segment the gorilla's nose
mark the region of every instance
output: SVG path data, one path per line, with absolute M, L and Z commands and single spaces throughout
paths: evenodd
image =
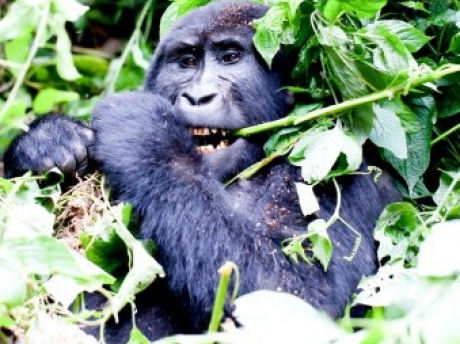
M 178 100 L 178 104 L 179 109 L 185 112 L 198 112 L 204 111 L 208 112 L 209 110 L 218 109 L 221 105 L 221 95 L 216 91 L 216 87 L 212 87 L 211 85 L 195 85 L 182 92 L 179 96 Z
M 214 93 L 202 95 L 192 94 L 185 92 L 181 95 L 190 105 L 195 106 L 202 106 L 207 105 L 213 102 L 214 98 L 216 98 L 217 94 L 218 93 Z

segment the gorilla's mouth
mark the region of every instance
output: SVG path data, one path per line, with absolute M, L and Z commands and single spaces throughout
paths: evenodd
M 195 127 L 189 129 L 190 133 L 192 134 L 195 139 L 197 152 L 201 154 L 208 154 L 218 150 L 224 149 L 230 146 L 235 140 L 235 139 L 231 137 L 228 130 L 217 128 Z

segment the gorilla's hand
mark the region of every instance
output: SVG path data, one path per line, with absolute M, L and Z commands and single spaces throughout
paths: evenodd
M 59 168 L 65 175 L 72 177 L 77 173 L 81 176 L 85 174 L 89 165 L 89 157 L 88 148 L 93 144 L 94 138 L 94 134 L 92 130 L 84 124 L 63 116 L 55 114 L 51 114 L 40 118 L 31 125 L 29 131 L 17 137 L 10 146 L 4 156 L 5 172 L 5 176 L 8 178 L 19 176 L 30 170 L 34 173 L 41 174 L 55 167 Z

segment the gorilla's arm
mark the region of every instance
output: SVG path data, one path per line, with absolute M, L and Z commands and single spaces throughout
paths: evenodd
M 229 258 L 239 264 L 243 264 L 260 272 L 260 276 L 246 276 L 244 290 L 253 290 L 258 279 L 266 277 L 268 287 L 271 279 L 277 278 L 273 255 L 268 254 L 274 249 L 273 244 L 256 240 L 255 227 L 248 218 L 235 210 L 222 184 L 215 179 L 213 173 L 202 162 L 202 157 L 196 153 L 194 143 L 186 128 L 168 101 L 150 93 L 134 92 L 107 97 L 97 105 L 94 111 L 92 125 L 96 132 L 95 156 L 108 179 L 117 199 L 132 203 L 142 220 L 142 236 L 152 238 L 158 246 L 161 262 L 168 274 L 170 289 L 184 301 L 198 322 L 206 320 L 198 317 L 210 315 L 218 279 L 217 269 Z

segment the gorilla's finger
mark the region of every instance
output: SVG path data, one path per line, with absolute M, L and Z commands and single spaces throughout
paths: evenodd
M 81 164 L 83 161 L 87 160 L 88 154 L 87 147 L 81 144 L 78 144 L 73 147 L 73 152 L 77 165 Z
M 68 151 L 64 150 L 60 150 L 54 153 L 56 154 L 53 157 L 54 162 L 57 167 L 61 170 L 61 172 L 67 175 L 72 175 L 75 173 L 77 165 L 74 154 Z
M 40 160 L 37 168 L 35 168 L 33 172 L 37 173 L 38 174 L 43 174 L 46 172 L 47 172 L 56 166 L 55 162 L 49 157 L 44 157 L 44 158 Z
M 82 139 L 85 145 L 85 146 L 93 144 L 95 140 L 95 135 L 93 130 L 89 128 L 82 128 L 80 132 L 81 136 Z

